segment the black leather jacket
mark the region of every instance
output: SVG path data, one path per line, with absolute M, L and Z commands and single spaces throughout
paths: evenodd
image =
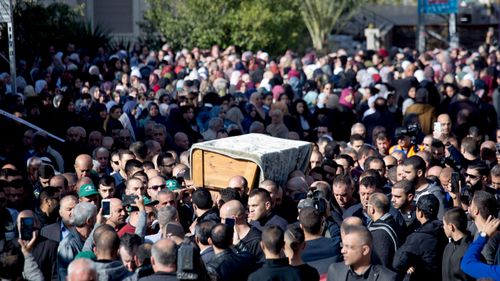
M 208 274 L 210 275 L 212 281 L 222 281 L 243 280 L 247 280 L 248 276 L 254 269 L 255 260 L 251 254 L 245 252 L 238 254 L 231 249 L 227 249 L 220 253 L 215 255 L 210 262 L 206 265 Z

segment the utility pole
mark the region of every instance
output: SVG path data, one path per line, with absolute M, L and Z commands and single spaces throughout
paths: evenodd
M 454 49 L 459 47 L 459 35 L 458 37 L 456 22 L 457 24 L 457 14 L 455 13 L 450 13 L 449 18 L 449 41 L 450 39 L 449 45 L 451 49 Z
M 417 50 L 421 53 L 425 52 L 425 44 L 426 46 L 425 37 L 425 22 L 424 5 L 423 0 L 418 0 L 417 10 L 418 14 L 417 33 Z
M 11 82 L 11 94 L 17 94 L 16 76 L 16 65 L 15 46 L 15 42 L 13 20 L 13 9 L 12 0 L 0 0 L 0 23 L 7 23 L 7 29 L 9 57 L 10 70 Z

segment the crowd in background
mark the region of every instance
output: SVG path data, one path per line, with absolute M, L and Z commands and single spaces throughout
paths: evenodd
M 375 280 L 451 280 L 500 279 L 499 221 L 500 183 L 500 131 L 500 50 L 488 33 L 485 43 L 476 50 L 456 49 L 434 49 L 421 54 L 409 48 L 348 51 L 340 50 L 321 56 L 311 51 L 301 56 L 289 50 L 276 58 L 263 51 L 247 52 L 234 47 L 174 51 L 167 43 L 158 51 L 136 43 L 131 50 L 99 50 L 95 55 L 70 43 L 60 51 L 51 45 L 34 61 L 18 61 L 18 77 L 0 73 L 0 109 L 38 127 L 28 127 L 11 118 L 2 117 L 0 147 L 0 278 L 8 280 Z M 193 185 L 189 149 L 193 143 L 250 133 L 266 134 L 279 138 L 310 141 L 314 146 L 307 171 L 290 171 L 287 183 L 280 187 L 270 178 L 252 187 L 241 174 L 228 178 L 226 189 L 213 190 Z M 33 232 L 25 230 L 31 217 Z

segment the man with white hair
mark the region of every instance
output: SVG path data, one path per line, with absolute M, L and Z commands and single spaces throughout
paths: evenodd
M 77 259 L 71 262 L 68 267 L 68 272 L 67 281 L 94 281 L 98 280 L 98 276 L 97 271 L 95 265 L 93 261 L 89 259 L 85 259 Z
M 97 208 L 94 204 L 87 202 L 81 202 L 74 207 L 72 214 L 71 223 L 74 227 L 70 229 L 70 232 L 60 243 L 58 248 L 57 261 L 59 276 L 59 280 L 65 280 L 67 273 L 67 268 L 69 264 L 83 248 L 85 241 L 89 236 L 96 222 Z
M 158 219 L 159 229 L 158 233 L 146 236 L 144 240 L 149 242 L 154 243 L 161 239 L 166 233 L 166 229 L 168 224 L 173 223 L 179 224 L 179 215 L 177 210 L 174 206 L 168 205 L 159 209 L 157 215 Z

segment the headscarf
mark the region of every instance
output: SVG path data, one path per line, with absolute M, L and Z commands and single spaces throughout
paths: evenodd
M 341 95 L 339 99 L 339 104 L 340 104 L 350 109 L 351 109 L 355 106 L 354 105 L 353 103 L 346 100 L 346 97 L 350 95 L 353 95 L 353 91 L 352 88 L 346 88 L 342 90 Z M 352 97 L 352 101 L 354 98 L 355 97 Z
M 137 106 L 137 102 L 132 100 L 130 100 L 126 102 L 123 107 L 123 112 L 129 115 L 133 114 L 132 113 L 132 110 Z
M 47 82 L 44 80 L 37 80 L 35 83 L 35 91 L 38 95 L 39 94 L 44 90 L 47 85 Z

